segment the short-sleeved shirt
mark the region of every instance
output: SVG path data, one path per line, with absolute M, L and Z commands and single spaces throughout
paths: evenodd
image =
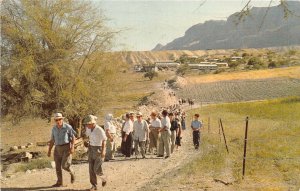
M 107 140 L 107 136 L 106 136 L 105 132 L 100 126 L 96 125 L 94 129 L 92 130 L 88 128 L 86 128 L 86 134 L 89 138 L 90 144 L 92 146 L 102 146 L 102 142 Z
M 171 122 L 171 126 L 170 130 L 173 131 L 174 131 L 179 128 L 179 124 L 178 121 L 174 120 L 172 121 Z
M 161 120 L 157 118 L 151 121 L 151 127 L 154 128 L 161 128 L 162 127 L 161 122 Z
M 191 124 L 192 129 L 193 128 L 200 129 L 202 127 L 202 123 L 198 120 L 193 120 Z
M 110 130 L 108 131 L 112 134 L 116 134 L 116 129 L 115 125 L 113 125 L 111 121 L 105 121 L 104 126 L 105 131 Z
M 52 128 L 51 139 L 52 140 L 54 141 L 55 145 L 62 145 L 70 143 L 73 137 L 76 133 L 72 127 L 72 126 L 64 122 L 61 128 L 56 127 L 58 126 L 56 125 Z
M 162 128 L 166 127 L 166 131 L 172 132 L 170 131 L 171 125 L 170 120 L 168 116 L 165 117 L 164 116 L 161 120 L 161 122 Z
M 123 132 L 125 132 L 125 134 L 129 135 L 133 130 L 133 122 L 131 120 L 127 120 L 129 121 L 126 121 L 123 128 Z
M 144 120 L 143 119 L 140 123 L 137 119 L 133 124 L 133 130 L 134 132 L 133 139 L 139 141 L 146 141 L 148 138 L 148 133 L 149 131 L 147 122 Z

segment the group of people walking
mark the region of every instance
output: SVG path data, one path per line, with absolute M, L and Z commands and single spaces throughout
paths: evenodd
M 151 112 L 150 117 L 152 119 L 148 120 L 143 119 L 143 115 L 140 111 L 136 115 L 132 112 L 125 115 L 125 122 L 122 127 L 122 138 L 121 151 L 125 156 L 127 158 L 134 154 L 136 159 L 140 153 L 142 158 L 146 158 L 146 152 L 157 155 L 159 157 L 163 157 L 167 158 L 171 156 L 169 155 L 174 152 L 175 146 L 178 148 L 182 144 L 180 143 L 181 137 L 182 127 L 177 117 L 176 119 L 174 113 L 170 113 L 169 114 L 167 110 L 163 110 L 160 117 L 157 112 Z
M 142 159 L 146 159 L 146 152 L 156 155 L 159 157 L 169 158 L 174 151 L 181 145 L 182 133 L 185 128 L 185 118 L 184 113 L 178 112 L 169 112 L 165 109 L 161 113 L 151 112 L 150 116 L 151 120 L 145 120 L 141 112 L 134 113 L 134 112 L 127 113 L 121 129 L 122 135 L 121 152 L 127 160 L 133 155 L 137 160 L 140 154 Z M 89 115 L 82 121 L 85 127 L 88 140 L 85 144 L 88 149 L 89 172 L 91 187 L 90 191 L 97 190 L 98 184 L 97 177 L 101 178 L 102 184 L 100 185 L 105 186 L 107 181 L 102 170 L 102 164 L 104 161 L 115 160 L 114 156 L 116 150 L 117 128 L 112 122 L 113 117 L 111 113 L 105 116 L 104 129 L 97 124 L 97 116 Z M 74 152 L 75 137 L 76 133 L 71 126 L 62 121 L 64 118 L 61 113 L 56 113 L 54 117 L 55 123 L 51 133 L 51 138 L 49 146 L 48 155 L 50 158 L 52 149 L 55 144 L 54 154 L 54 158 L 56 166 L 57 181 L 52 187 L 59 187 L 63 186 L 62 169 L 70 173 L 72 184 L 75 180 L 75 174 L 71 167 L 72 155 Z M 193 132 L 193 140 L 195 149 L 199 149 L 200 131 L 202 124 L 197 113 L 195 115 L 191 125 Z

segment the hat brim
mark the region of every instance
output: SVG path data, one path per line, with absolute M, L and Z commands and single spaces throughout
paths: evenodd
M 64 119 L 64 117 L 54 117 L 54 120 L 60 119 Z

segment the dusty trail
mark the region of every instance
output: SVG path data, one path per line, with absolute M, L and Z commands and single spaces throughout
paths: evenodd
M 143 186 L 152 181 L 163 176 L 173 169 L 191 160 L 196 156 L 200 154 L 200 152 L 195 152 L 192 146 L 191 133 L 189 129 L 183 132 L 182 146 L 179 150 L 174 152 L 169 159 L 158 158 L 154 155 L 147 155 L 147 159 L 130 159 L 125 161 L 123 157 L 116 157 L 116 160 L 112 162 L 105 162 L 103 168 L 108 180 L 107 186 L 99 190 L 144 190 Z M 47 169 L 39 170 L 29 173 L 17 173 L 15 177 L 4 180 L 1 181 L 1 188 L 8 191 L 15 190 L 85 190 L 90 188 L 88 169 L 88 163 L 82 163 L 84 164 L 72 165 L 76 173 L 76 182 L 73 184 L 70 183 L 70 176 L 65 171 L 63 175 L 65 187 L 55 189 L 50 187 L 56 180 L 55 169 Z M 171 90 L 165 90 L 159 85 L 161 91 L 152 99 L 161 99 L 161 105 L 145 109 L 143 112 L 148 112 L 151 110 L 177 103 L 177 97 L 169 97 L 169 93 Z

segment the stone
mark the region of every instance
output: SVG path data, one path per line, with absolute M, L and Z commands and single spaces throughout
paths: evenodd
M 51 166 L 54 170 L 56 166 L 55 164 L 55 161 L 51 161 Z
M 32 154 L 28 152 L 24 152 L 24 157 L 27 157 L 28 159 L 32 159 Z
M 31 170 L 27 170 L 26 173 L 26 174 L 30 174 L 31 172 Z
M 23 146 L 18 146 L 18 149 L 25 149 L 27 147 L 25 146 L 21 145 Z
M 16 146 L 12 146 L 14 147 L 10 147 L 10 151 L 14 151 L 18 150 L 18 147 Z

